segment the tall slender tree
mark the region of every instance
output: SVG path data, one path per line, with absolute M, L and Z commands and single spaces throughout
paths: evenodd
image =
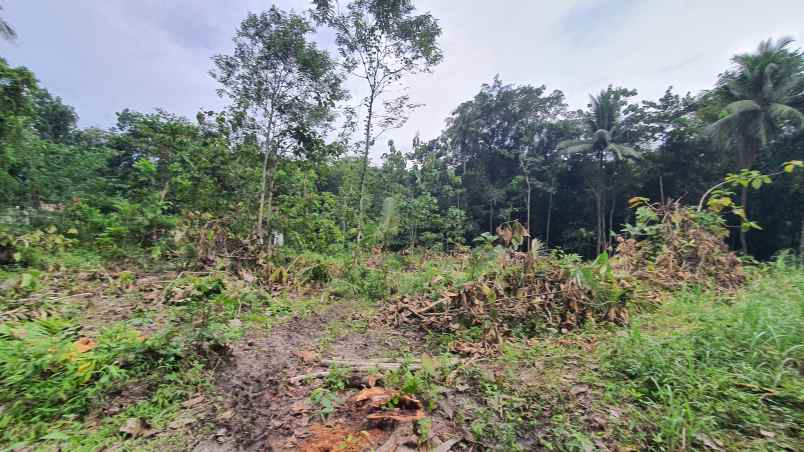
M 429 13 L 417 14 L 412 0 L 355 0 L 344 7 L 336 0 L 315 0 L 314 14 L 318 20 L 332 28 L 336 35 L 336 42 L 345 67 L 356 78 L 363 82 L 368 93 L 361 101 L 362 113 L 362 166 L 360 174 L 360 196 L 357 241 L 362 240 L 367 204 L 366 181 L 370 150 L 376 139 L 389 129 L 401 127 L 407 121 L 407 112 L 415 106 L 407 95 L 388 97 L 389 92 L 396 87 L 404 76 L 428 71 L 442 60 L 442 53 L 437 42 L 441 29 L 436 19 Z
M 726 148 L 734 149 L 738 169 L 751 168 L 760 152 L 772 137 L 786 131 L 799 131 L 804 129 L 804 115 L 796 107 L 804 107 L 804 59 L 800 50 L 792 50 L 788 47 L 794 42 L 791 38 L 782 38 L 776 41 L 770 39 L 762 41 L 755 52 L 736 55 L 733 59 L 735 68 L 720 77 L 715 94 L 726 103 L 721 118 L 711 125 L 709 131 L 715 142 Z M 741 188 L 741 203 L 746 214 L 748 206 L 748 186 Z M 742 251 L 748 253 L 746 230 L 740 230 L 740 240 Z
M 616 178 L 624 160 L 628 158 L 638 158 L 640 154 L 635 148 L 626 144 L 627 138 L 626 130 L 623 126 L 623 115 L 628 97 L 636 95 L 636 91 L 609 87 L 596 96 L 590 96 L 589 110 L 583 120 L 586 130 L 586 137 L 578 140 L 567 140 L 559 144 L 559 149 L 567 154 L 583 154 L 591 157 L 595 170 L 589 186 L 595 201 L 597 247 L 599 253 L 603 251 L 609 246 L 608 235 L 612 227 L 616 187 L 618 182 Z
M 255 233 L 261 244 L 264 237 L 263 223 L 271 227 L 275 173 L 280 158 L 292 155 L 303 155 L 312 149 L 304 143 L 310 138 L 309 131 L 325 127 L 334 119 L 333 110 L 335 103 L 345 95 L 341 87 L 342 77 L 334 60 L 324 50 L 319 50 L 309 38 L 314 29 L 303 16 L 273 8 L 260 14 L 249 14 L 239 27 L 234 38 L 234 51 L 232 55 L 218 55 L 212 58 L 216 68 L 210 74 L 222 84 L 217 93 L 231 100 L 229 108 L 232 117 L 246 136 L 256 140 L 263 156 L 257 220 Z

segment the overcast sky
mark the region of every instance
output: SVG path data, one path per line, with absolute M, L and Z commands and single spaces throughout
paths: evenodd
M 670 84 L 682 92 L 711 88 L 717 74 L 728 67 L 730 55 L 755 48 L 760 39 L 789 35 L 797 39 L 804 38 L 804 1 L 800 0 L 676 0 L 672 1 L 620 0 L 537 1 L 533 0 L 416 0 L 419 11 L 429 11 L 440 21 L 445 61 L 431 73 L 407 79 L 411 97 L 426 105 L 413 113 L 406 127 L 388 134 L 405 150 L 417 130 L 425 139 L 437 136 L 445 119 L 458 104 L 470 98 L 497 73 L 505 83 L 542 85 L 564 91 L 573 108 L 585 108 L 588 94 L 614 84 L 637 89 L 641 99 L 657 99 Z M 14 65 L 24 65 L 34 71 L 43 86 L 76 108 L 82 126 L 113 126 L 116 112 L 126 108 L 145 111 L 161 108 L 192 118 L 199 109 L 220 109 L 224 103 L 215 95 L 216 82 L 208 76 L 211 55 L 230 52 L 233 32 L 247 12 L 268 9 L 272 1 L 242 0 L 2 0 L 3 16 L 19 33 L 15 44 L 0 42 L 0 55 Z M 309 3 L 301 0 L 276 1 L 280 8 L 303 10 Z M 321 33 L 318 38 L 322 46 L 331 46 L 330 36 Z

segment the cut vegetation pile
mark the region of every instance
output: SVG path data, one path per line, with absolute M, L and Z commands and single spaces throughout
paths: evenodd
M 709 212 L 698 212 L 674 202 L 666 204 L 656 204 L 639 207 L 636 212 L 636 225 L 627 225 L 626 232 L 630 237 L 618 237 L 616 268 L 661 289 L 677 289 L 685 285 L 695 284 L 721 290 L 734 290 L 746 281 L 741 262 L 734 252 L 730 251 L 723 240 L 729 234 L 723 226 L 722 219 Z M 636 198 L 632 203 L 639 202 L 641 198 Z
M 505 337 L 533 337 L 546 331 L 568 332 L 589 321 L 607 321 L 625 325 L 629 320 L 629 312 L 642 303 L 659 300 L 671 290 L 692 285 L 708 287 L 721 291 L 731 291 L 741 286 L 746 279 L 740 259 L 724 245 L 726 231 L 719 219 L 708 213 L 698 213 L 674 203 L 639 207 L 636 224 L 626 226 L 627 237 L 618 237 L 617 255 L 610 259 L 606 252 L 590 263 L 581 262 L 576 257 L 555 252 L 549 255 L 541 254 L 537 242 L 529 253 L 516 252 L 498 245 L 494 268 L 473 281 L 452 287 L 438 294 L 416 294 L 395 297 L 382 307 L 379 318 L 381 322 L 397 327 L 409 325 L 440 333 L 476 332 L 462 335 L 469 341 L 456 341 L 453 351 L 473 353 L 497 349 Z M 498 229 L 497 241 L 506 247 L 529 235 L 519 224 Z
M 443 292 L 438 298 L 422 295 L 397 297 L 383 307 L 380 313 L 381 320 L 394 326 L 411 325 L 442 333 L 448 332 L 477 331 L 477 344 L 458 343 L 459 351 L 477 351 L 502 344 L 503 338 L 515 335 L 533 336 L 546 329 L 568 331 L 591 319 L 623 322 L 629 319 L 625 305 L 629 295 L 628 282 L 614 275 L 606 258 L 602 258 L 589 265 L 580 265 L 573 269 L 566 268 L 553 258 L 547 257 L 533 259 L 520 253 L 513 253 L 504 258 L 505 263 L 503 268 L 480 279 Z

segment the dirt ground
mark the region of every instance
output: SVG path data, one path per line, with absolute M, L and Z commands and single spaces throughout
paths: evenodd
M 363 320 L 368 316 L 346 302 L 342 302 L 303 317 L 295 316 L 276 326 L 269 332 L 253 330 L 232 347 L 231 362 L 221 370 L 217 382 L 222 393 L 228 396 L 227 419 L 213 437 L 203 441 L 194 449 L 199 452 L 217 450 L 278 451 L 298 450 L 311 452 L 377 450 L 390 451 L 415 450 L 420 438 L 414 433 L 414 422 L 368 419 L 371 406 L 353 400 L 361 390 L 382 383 L 357 374 L 350 377 L 345 391 L 337 393 L 341 402 L 334 412 L 324 419 L 310 400 L 311 392 L 322 385 L 322 378 L 296 378 L 305 375 L 324 375 L 328 369 L 321 360 L 332 359 L 360 362 L 380 359 L 387 360 L 403 351 L 423 352 L 419 337 L 383 328 L 370 328 L 363 332 L 347 330 L 332 334 L 330 326 L 346 321 Z M 437 446 L 455 437 L 450 422 L 429 412 L 433 421 L 429 442 Z

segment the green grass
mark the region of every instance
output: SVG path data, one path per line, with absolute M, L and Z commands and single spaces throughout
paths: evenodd
M 728 449 L 778 450 L 783 447 L 800 448 L 804 413 L 804 382 L 799 367 L 804 360 L 804 271 L 778 262 L 759 271 L 748 287 L 735 296 L 716 295 L 692 290 L 680 293 L 654 313 L 640 316 L 628 330 L 626 335 L 612 343 L 602 360 L 613 378 L 610 389 L 616 398 L 625 399 L 639 407 L 640 421 L 648 432 L 647 445 L 658 450 L 677 450 L 722 444 Z
M 239 325 L 232 323 L 238 312 L 262 301 L 249 298 L 250 288 L 228 287 L 222 279 L 211 276 L 178 279 L 172 287 L 182 295 L 172 296 L 167 309 L 171 324 L 147 338 L 125 321 L 113 323 L 85 346 L 77 341 L 82 336 L 80 312 L 75 318 L 41 317 L 34 320 L 11 321 L 0 324 L 0 447 L 30 447 L 36 450 L 98 450 L 101 446 L 125 443 L 132 450 L 143 450 L 135 444 L 145 442 L 143 438 L 128 438 L 118 430 L 129 418 L 139 418 L 156 428 L 161 428 L 180 412 L 182 402 L 192 394 L 209 388 L 204 373 L 206 360 L 214 357 L 209 352 L 223 347 L 243 334 Z M 146 392 L 124 402 L 127 406 L 117 415 L 102 419 L 98 425 L 86 425 L 87 416 L 107 404 L 116 392 L 133 385 L 147 387 Z M 121 272 L 119 280 L 134 282 L 133 273 Z

